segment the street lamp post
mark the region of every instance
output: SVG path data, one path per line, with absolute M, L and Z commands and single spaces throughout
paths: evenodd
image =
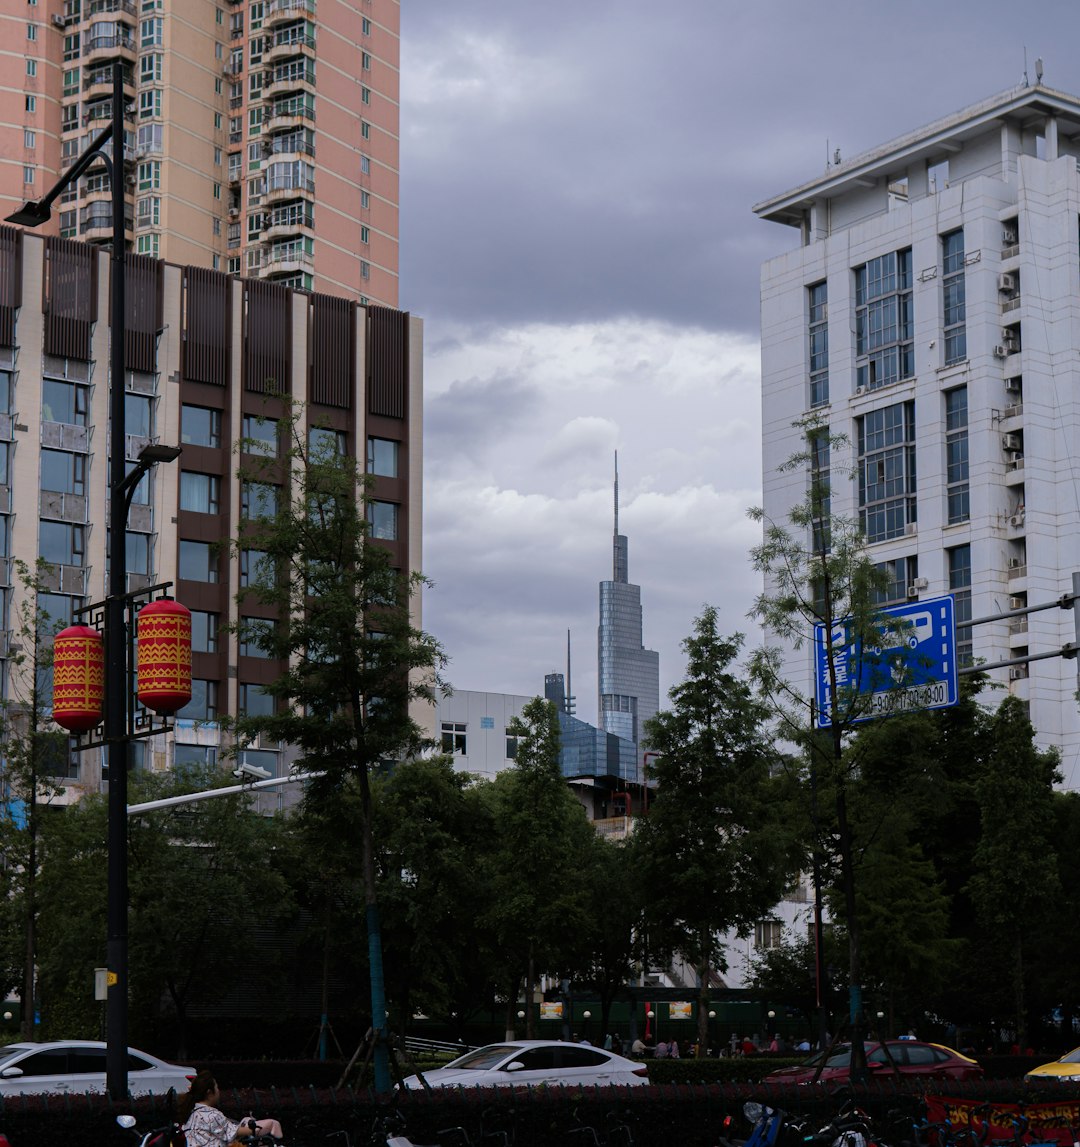
M 97 160 L 108 169 L 111 190 L 112 228 L 110 271 L 110 304 L 109 507 L 108 576 L 104 641 L 106 689 L 103 732 L 108 748 L 109 791 L 108 795 L 107 1020 L 106 1074 L 109 1094 L 115 1101 L 127 1098 L 128 978 L 127 920 L 128 908 L 127 826 L 127 721 L 129 701 L 126 655 L 126 523 L 132 497 L 141 477 L 155 464 L 177 457 L 178 448 L 153 445 L 144 448 L 131 475 L 126 474 L 125 376 L 126 298 L 123 69 L 119 60 L 113 66 L 111 121 L 42 199 L 26 203 L 6 220 L 32 228 L 50 220 L 52 203 Z M 102 149 L 112 140 L 112 157 Z

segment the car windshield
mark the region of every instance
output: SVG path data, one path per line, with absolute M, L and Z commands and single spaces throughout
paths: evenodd
M 1080 1047 L 1078 1047 L 1061 1058 L 1059 1062 L 1066 1063 L 1080 1063 Z
M 489 1045 L 466 1054 L 446 1065 L 447 1068 L 460 1069 L 483 1070 L 493 1067 L 508 1055 L 521 1050 L 517 1045 Z
M 823 1067 L 827 1068 L 850 1067 L 851 1050 L 850 1045 L 846 1045 L 833 1051 L 824 1062 Z M 818 1053 L 803 1063 L 803 1067 L 818 1067 L 822 1062 L 822 1053 Z M 875 1045 L 868 1043 L 864 1045 L 868 1054 Z
M 25 1045 L 12 1044 L 0 1048 L 0 1064 L 30 1049 Z

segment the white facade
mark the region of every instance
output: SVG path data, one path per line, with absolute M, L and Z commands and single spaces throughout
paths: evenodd
M 862 519 L 874 560 L 889 565 L 897 601 L 955 593 L 959 622 L 1050 602 L 1069 592 L 1080 559 L 1080 99 L 1039 86 L 1016 88 L 828 170 L 825 175 L 754 207 L 759 217 L 799 228 L 799 248 L 764 264 L 761 283 L 763 408 L 764 506 L 768 519 L 781 522 L 806 492 L 806 474 L 778 474 L 777 467 L 803 445 L 792 423 L 815 409 L 852 443 L 848 459 L 833 458 L 832 512 Z M 1027 701 L 1040 744 L 1060 748 L 1066 786 L 1080 788 L 1080 721 L 1076 661 L 1054 657 L 991 672 L 999 686 Z M 963 629 L 957 635 L 984 664 L 1049 653 L 1076 639 L 1072 610 L 1056 608 Z M 813 681 L 809 653 L 791 654 L 789 672 L 809 692 Z M 854 482 L 838 477 L 844 463 L 853 464 Z
M 475 691 L 457 691 L 438 699 L 435 712 L 436 734 L 441 737 L 443 750 L 453 754 L 455 769 L 489 779 L 513 764 L 507 730 L 513 718 L 520 717 L 524 708 L 534 697 Z

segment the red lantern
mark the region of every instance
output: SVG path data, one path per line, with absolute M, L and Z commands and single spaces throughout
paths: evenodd
M 82 625 L 73 625 L 62 630 L 54 637 L 53 654 L 53 718 L 56 723 L 72 732 L 79 733 L 93 728 L 101 721 L 104 696 L 104 651 L 102 634 L 95 629 Z
M 145 707 L 163 714 L 172 714 L 191 700 L 191 613 L 186 607 L 170 598 L 160 598 L 140 609 L 137 619 L 137 691 L 139 702 Z

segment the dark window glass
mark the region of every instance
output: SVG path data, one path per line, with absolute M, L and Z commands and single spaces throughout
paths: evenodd
M 181 443 L 211 447 L 221 447 L 221 428 L 222 416 L 219 410 L 184 404 L 181 413 Z

